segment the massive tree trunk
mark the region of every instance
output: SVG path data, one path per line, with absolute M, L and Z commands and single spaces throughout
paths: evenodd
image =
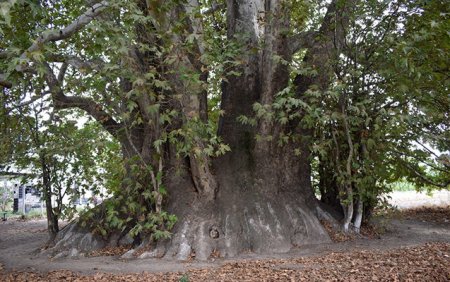
M 289 84 L 289 68 L 282 61 L 290 61 L 293 54 L 286 32 L 289 28 L 289 5 L 281 1 L 247 1 L 227 1 L 227 39 L 240 41 L 245 47 L 238 60 L 242 62 L 236 69 L 240 76 L 231 76 L 223 83 L 221 108 L 225 113 L 219 122 L 218 133 L 231 148 L 231 152 L 212 161 L 212 173 L 206 177 L 214 177 L 217 188 L 210 191 L 213 195 L 206 196 L 199 191 L 189 177 L 173 179 L 168 182 L 170 195 L 168 210 L 178 215 L 179 219 L 172 239 L 168 242 L 160 242 L 152 254 L 185 260 L 194 254 L 197 259 L 205 260 L 213 253 L 228 257 L 247 251 L 262 253 L 286 252 L 295 246 L 329 241 L 329 237 L 318 221 L 318 215 L 321 211 L 313 193 L 310 181 L 311 171 L 309 163 L 309 130 L 301 127 L 299 120 L 283 125 L 274 120 L 260 118 L 256 127 L 237 121 L 240 116 L 254 117 L 253 105 L 258 102 L 269 109 L 277 94 Z M 333 50 L 332 27 L 327 26 L 320 31 L 331 37 L 304 60 L 327 64 Z M 315 78 L 303 77 L 296 79 L 298 98 L 312 85 L 317 84 L 325 89 L 329 80 L 327 72 Z M 282 134 L 295 136 L 281 147 L 279 141 Z M 336 19 L 328 16 L 326 25 Z M 191 161 L 189 173 L 194 173 Z M 336 12 L 334 6 L 329 13 Z M 301 154 L 294 154 L 296 148 Z
M 234 59 L 240 63 L 223 82 L 221 108 L 224 113 L 219 119 L 218 134 L 232 151 L 212 160 L 208 155 L 191 152 L 179 158 L 173 144 L 154 145 L 169 129 L 178 129 L 189 123 L 205 123 L 207 119 L 206 94 L 200 83 L 187 81 L 177 72 L 202 73 L 200 81 L 206 82 L 201 57 L 204 48 L 201 36 L 202 24 L 195 15 L 185 17 L 200 6 L 197 0 L 188 0 L 169 10 L 154 9 L 153 5 L 162 5 L 162 1 L 137 1 L 144 15 L 151 15 L 154 21 L 151 26 L 137 25 L 136 30 L 141 35 L 136 39 L 142 45 L 158 43 L 169 47 L 166 58 L 177 58 L 173 64 L 159 58 L 151 51 L 142 52 L 137 48 L 130 48 L 129 56 L 120 62 L 120 67 L 132 69 L 135 76 L 142 77 L 156 66 L 159 78 L 170 84 L 170 90 L 151 87 L 142 82 L 134 83 L 126 78 L 121 79 L 124 103 L 132 99 L 131 90 L 137 96 L 127 117 L 131 120 L 119 122 L 94 101 L 84 97 L 66 96 L 63 91 L 64 68 L 71 64 L 76 68 L 75 59 L 65 62 L 57 78 L 48 64 L 44 64 L 45 77 L 56 107 L 60 109 L 79 107 L 95 118 L 121 143 L 128 183 L 124 183 L 125 196 L 135 197 L 147 212 L 160 212 L 161 208 L 179 217 L 171 239 L 158 241 L 148 256 L 162 256 L 184 260 L 194 255 L 197 259 L 204 260 L 214 254 L 229 257 L 248 251 L 263 253 L 287 252 L 293 247 L 313 243 L 328 242 L 329 238 L 318 219 L 318 214 L 323 214 L 314 195 L 310 181 L 311 174 L 309 144 L 312 130 L 301 126 L 302 111 L 286 123 L 279 122 L 274 116 L 277 112 L 272 107 L 278 93 L 289 86 L 295 87 L 294 98 L 308 102 L 305 93 L 313 85 L 324 91 L 329 84 L 332 73 L 330 62 L 337 53 L 345 35 L 344 29 L 348 24 L 348 16 L 342 16 L 348 7 L 344 2 L 339 5 L 334 0 L 329 7 L 321 28 L 292 36 L 290 10 L 293 4 L 289 1 L 269 0 L 228 0 L 226 9 L 227 25 L 227 40 L 241 46 L 239 57 Z M 83 251 L 105 245 L 92 240 L 93 236 L 79 234 L 90 231 L 71 225 L 60 234 L 56 249 L 74 247 Z M 300 75 L 291 81 L 289 63 L 296 51 L 309 48 L 303 62 L 319 71 L 317 76 Z M 181 113 L 169 126 L 162 128 L 158 114 L 148 109 L 160 102 L 159 115 L 165 109 L 174 109 Z M 69 28 L 40 38 L 39 44 L 63 39 L 82 27 Z M 181 47 L 186 40 L 187 30 L 195 35 L 197 45 L 187 52 Z M 163 176 L 162 180 L 169 194 L 164 201 L 158 191 L 159 183 L 154 176 L 161 171 Z M 109 4 L 104 1 L 88 12 L 86 18 L 92 18 Z M 181 20 L 185 22 L 185 33 L 173 34 L 171 29 Z M 202 149 L 206 142 L 200 138 L 191 138 L 192 147 Z M 269 114 L 256 118 L 254 107 L 255 102 Z M 245 124 L 237 120 L 242 116 L 255 119 L 256 125 Z M 152 202 L 147 202 L 142 196 L 149 190 L 156 194 Z M 149 173 L 136 170 L 136 164 L 144 170 L 148 167 L 153 168 Z M 121 238 L 112 236 L 109 243 L 117 243 Z M 77 23 L 86 24 L 83 14 Z M 139 218 L 147 216 L 143 213 L 134 215 Z M 30 51 L 41 47 L 32 45 Z M 85 63 L 83 68 L 94 68 Z M 279 142 L 288 135 L 287 141 Z
M 232 256 L 247 250 L 255 252 L 285 252 L 298 245 L 328 241 L 328 237 L 315 215 L 316 202 L 310 184 L 309 154 L 307 145 L 301 138 L 301 129 L 282 125 L 273 120 L 259 120 L 257 126 L 246 125 L 238 121 L 239 116 L 254 117 L 253 107 L 254 103 L 270 106 L 274 101 L 276 94 L 288 86 L 289 78 L 288 66 L 275 58 L 280 57 L 288 62 L 292 55 L 286 34 L 289 28 L 288 5 L 283 5 L 282 1 L 228 1 L 227 18 L 228 31 L 227 35 L 229 40 L 238 40 L 245 46 L 239 60 L 243 62 L 236 70 L 240 75 L 230 77 L 224 82 L 221 107 L 225 114 L 219 122 L 219 134 L 231 148 L 231 152 L 213 161 L 213 172 L 219 187 L 212 201 L 205 201 L 200 197 L 191 201 L 189 208 L 181 208 L 181 213 L 185 215 L 179 225 L 166 256 L 175 256 L 180 259 L 185 259 L 194 252 L 198 259 L 206 259 L 213 251 L 217 251 L 223 256 Z M 280 134 L 289 133 L 288 130 L 295 131 L 299 138 L 283 146 L 278 145 Z M 301 150 L 300 156 L 294 155 L 294 147 Z M 173 205 L 179 208 L 177 201 L 172 200 Z M 174 195 L 186 195 L 177 191 Z

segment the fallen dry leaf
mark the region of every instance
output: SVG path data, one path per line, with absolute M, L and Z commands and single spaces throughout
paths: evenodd
M 419 220 L 427 222 L 441 223 L 445 223 L 450 224 L 450 206 L 445 207 L 426 207 L 411 209 L 402 210 L 398 212 L 401 218 Z
M 318 257 L 307 257 L 288 259 L 276 259 L 239 261 L 226 263 L 219 268 L 197 269 L 186 272 L 164 273 L 117 274 L 99 273 L 89 276 L 82 275 L 66 270 L 52 271 L 47 273 L 17 272 L 0 273 L 0 281 L 103 281 L 107 282 L 120 281 L 179 281 L 183 278 L 187 281 L 345 281 L 449 281 L 450 275 L 450 243 L 429 243 L 422 246 L 396 249 L 388 251 L 358 251 L 343 253 L 332 253 Z

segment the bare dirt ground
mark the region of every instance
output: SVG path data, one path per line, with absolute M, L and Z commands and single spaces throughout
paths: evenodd
M 450 281 L 450 207 L 444 208 L 426 208 L 404 211 L 380 218 L 377 225 L 385 230 L 383 234 L 362 238 L 354 238 L 348 241 L 317 245 L 302 246 L 286 254 L 266 256 L 251 254 L 245 254 L 232 260 L 217 258 L 207 262 L 177 262 L 158 259 L 145 259 L 121 260 L 116 256 L 87 257 L 78 259 L 64 258 L 55 260 L 33 253 L 47 241 L 46 224 L 45 220 L 0 222 L 0 281 L 325 281 Z

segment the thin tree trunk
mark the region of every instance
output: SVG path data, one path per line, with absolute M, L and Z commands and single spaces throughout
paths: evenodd
M 344 231 L 347 232 L 349 231 L 350 224 L 353 218 L 354 208 L 352 172 L 352 165 L 354 152 L 354 148 L 349 126 L 348 124 L 347 115 L 345 108 L 345 102 L 342 96 L 340 99 L 340 103 L 343 119 L 345 133 L 348 145 L 348 154 L 346 162 L 346 178 L 345 182 L 346 194 L 346 211 L 344 223 Z
M 52 186 L 50 178 L 50 173 L 48 165 L 45 159 L 45 157 L 41 157 L 42 178 L 43 184 L 43 194 L 46 206 L 46 213 L 48 230 L 50 238 L 49 237 L 49 242 L 52 242 L 55 238 L 59 231 L 58 219 L 53 210 L 52 203 Z
M 356 233 L 360 233 L 361 226 L 362 222 L 364 207 L 363 197 L 360 195 L 359 195 L 357 204 L 357 208 L 355 217 L 354 222 L 354 230 Z

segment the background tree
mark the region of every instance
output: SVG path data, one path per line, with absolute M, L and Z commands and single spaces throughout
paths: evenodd
M 444 2 L 392 2 L 384 7 L 369 1 L 357 8 L 362 12 L 355 20 L 342 57 L 335 62 L 336 84 L 328 92 L 316 93 L 316 102 L 310 113 L 320 117 L 315 119 L 316 136 L 314 148 L 318 163 L 318 187 L 324 202 L 337 208 L 340 204 L 344 207 L 345 229 L 352 223 L 356 229 L 360 228 L 364 210 L 367 216 L 377 202 L 377 198 L 391 189 L 389 184 L 406 178 L 418 187 L 448 188 L 449 182 L 447 155 L 438 152 L 448 152 L 448 138 L 448 119 L 449 101 L 446 92 L 448 88 L 448 79 L 441 68 L 449 62 L 447 56 L 443 55 L 448 48 L 445 31 L 446 15 L 440 12 L 449 7 Z M 366 10 L 377 11 L 368 14 Z
M 26 97 L 34 90 L 30 88 L 21 99 L 22 103 L 18 105 L 11 104 L 11 101 L 6 100 L 2 107 L 7 114 L 0 124 L 6 133 L 1 137 L 5 148 L 12 148 L 8 159 L 2 160 L 2 166 L 12 166 L 29 173 L 24 177 L 23 182 L 37 183 L 37 187 L 42 194 L 42 199 L 45 203 L 48 223 L 48 229 L 52 240 L 59 231 L 58 219 L 71 219 L 77 213 L 75 201 L 88 192 L 95 195 L 99 194 L 100 187 L 104 187 L 105 183 L 110 178 L 104 175 L 109 172 L 108 168 L 104 163 L 117 161 L 114 157 L 119 158 L 117 149 L 108 144 L 113 142 L 105 136 L 98 126 L 86 123 L 80 130 L 76 124 L 76 111 L 69 115 L 61 115 L 53 112 L 48 100 L 44 99 L 34 101 Z M 112 159 L 110 153 L 104 154 L 101 148 L 106 146 L 111 147 L 114 151 Z

